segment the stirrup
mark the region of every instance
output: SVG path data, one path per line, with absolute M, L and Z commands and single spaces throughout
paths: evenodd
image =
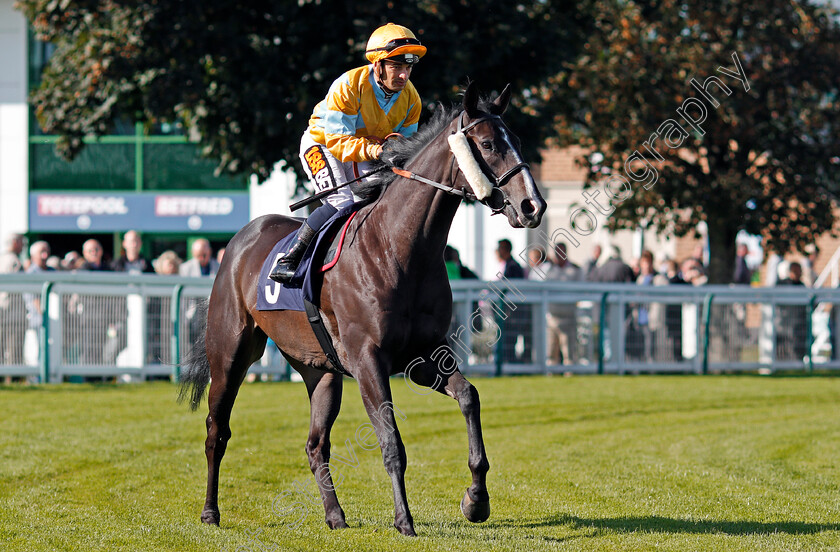
M 288 259 L 288 254 L 286 257 L 280 258 L 269 276 L 270 279 L 279 283 L 289 283 L 294 276 L 296 272 L 299 261 L 298 259 Z
M 293 277 L 307 248 L 315 236 L 316 232 L 305 221 L 298 232 L 297 238 L 294 244 L 286 255 L 279 260 L 269 275 L 269 278 L 280 283 L 289 283 Z

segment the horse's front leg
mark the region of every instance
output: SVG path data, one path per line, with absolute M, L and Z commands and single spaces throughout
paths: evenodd
M 401 534 L 408 536 L 416 536 L 412 518 L 407 502 L 405 485 L 406 453 L 395 420 L 395 410 L 400 417 L 405 419 L 404 414 L 395 407 L 392 400 L 389 378 L 391 363 L 390 357 L 371 344 L 362 354 L 359 363 L 360 368 L 358 378 L 361 395 L 365 408 L 376 433 L 386 471 L 391 478 L 395 505 L 395 518 L 394 525 Z
M 461 511 L 470 522 L 479 523 L 487 520 L 490 514 L 489 495 L 486 484 L 486 474 L 490 468 L 484 445 L 480 417 L 480 402 L 478 392 L 456 367 L 455 358 L 448 345 L 441 345 L 432 355 L 421 357 L 407 368 L 406 375 L 412 382 L 427 387 L 456 399 L 466 420 L 469 446 L 469 456 L 468 463 L 472 476 L 472 483 L 461 500 Z M 439 362 L 433 362 L 431 358 L 436 358 Z

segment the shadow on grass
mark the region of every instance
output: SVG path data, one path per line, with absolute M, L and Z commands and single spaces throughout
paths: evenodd
M 177 392 L 177 385 L 170 380 L 152 380 L 140 383 L 119 383 L 112 381 L 95 381 L 74 383 L 68 382 L 45 384 L 33 384 L 22 382 L 14 382 L 10 384 L 0 383 L 0 391 L 4 391 L 52 393 L 62 394 L 72 391 L 86 392 L 91 391 L 103 392 L 108 391 L 124 391 L 128 390 L 140 392 L 147 390 L 151 387 L 161 388 L 168 387 Z
M 643 532 L 654 533 L 724 534 L 731 535 L 766 535 L 780 533 L 795 535 L 814 534 L 829 531 L 840 531 L 840 524 L 825 524 L 790 521 L 767 522 L 712 520 L 692 520 L 676 519 L 658 516 L 610 518 L 584 518 L 567 515 L 558 515 L 530 520 L 499 520 L 494 523 L 500 526 L 535 528 L 557 526 L 568 526 L 574 529 L 591 529 L 621 533 Z

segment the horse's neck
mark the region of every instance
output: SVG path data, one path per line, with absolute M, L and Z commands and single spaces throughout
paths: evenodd
M 392 256 L 404 269 L 410 270 L 417 264 L 427 264 L 442 257 L 452 223 L 461 199 L 420 182 L 399 177 L 389 185 L 383 198 L 386 207 L 382 213 L 383 230 L 388 233 Z M 451 165 L 445 140 L 438 139 L 427 147 L 423 155 L 419 156 L 405 168 L 426 178 L 449 185 Z

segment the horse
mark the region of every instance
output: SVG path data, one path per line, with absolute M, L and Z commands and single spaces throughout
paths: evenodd
M 480 98 L 472 83 L 464 90 L 462 106 L 436 109 L 437 114 L 412 137 L 388 141 L 381 159 L 394 169 L 368 179 L 378 195 L 351 220 L 340 261 L 323 276 L 319 308 L 344 369 L 357 381 L 363 403 L 375 431 L 386 471 L 392 482 L 395 508 L 394 527 L 405 536 L 416 536 L 405 488 L 406 453 L 394 416 L 389 376 L 404 372 L 411 361 L 410 381 L 456 399 L 466 420 L 472 481 L 461 501 L 461 511 L 470 522 L 484 522 L 491 512 L 485 477 L 489 467 L 482 436 L 479 395 L 459 370 L 433 363 L 431 353 L 446 345 L 453 301 L 442 253 L 457 209 L 464 198 L 477 200 L 506 217 L 513 228 L 538 226 L 546 207 L 527 164 L 521 157 L 518 138 L 506 127 L 501 117 L 510 101 L 510 84 L 492 101 Z M 305 450 L 323 502 L 326 524 L 332 529 L 348 527 L 329 472 L 331 428 L 339 413 L 344 376 L 329 362 L 303 311 L 257 311 L 256 277 L 274 244 L 301 225 L 298 219 L 271 214 L 251 221 L 230 240 L 207 305 L 204 340 L 197 340 L 181 378 L 181 399 L 187 398 L 195 411 L 209 382 L 206 452 L 208 472 L 205 504 L 200 518 L 204 523 L 219 525 L 218 490 L 220 464 L 231 436 L 229 422 L 234 401 L 250 365 L 262 356 L 269 336 L 304 381 L 311 403 L 310 424 Z

